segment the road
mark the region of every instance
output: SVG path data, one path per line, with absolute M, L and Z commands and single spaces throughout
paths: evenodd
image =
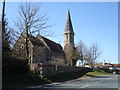
M 82 79 L 74 80 L 62 82 L 58 82 L 50 84 L 47 84 L 43 86 L 42 87 L 43 88 L 118 88 L 118 75 L 110 75 L 106 76 L 100 76 L 92 78 Z M 39 87 L 40 87 L 42 86 L 38 86 Z

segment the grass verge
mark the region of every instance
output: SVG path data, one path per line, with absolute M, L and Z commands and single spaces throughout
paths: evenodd
M 110 75 L 112 75 L 112 73 L 107 73 L 102 70 L 98 71 L 93 71 L 89 72 L 85 70 L 81 71 L 83 72 L 76 72 L 68 73 L 58 74 L 54 76 L 48 77 L 47 79 L 52 81 L 55 82 L 59 82 L 71 80 L 76 79 L 84 79 L 94 77 L 99 77 L 99 78 L 103 76 Z
M 108 73 L 102 70 L 98 70 L 100 71 L 94 71 L 86 73 L 84 76 L 80 77 L 81 79 L 93 77 L 97 77 L 109 75 L 112 75 L 112 73 Z

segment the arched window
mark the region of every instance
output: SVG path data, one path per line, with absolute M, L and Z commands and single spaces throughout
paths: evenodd
M 68 34 L 66 34 L 66 39 L 68 39 Z

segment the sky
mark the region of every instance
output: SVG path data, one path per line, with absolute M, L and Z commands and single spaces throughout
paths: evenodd
M 54 33 L 54 36 L 48 37 L 47 38 L 54 41 L 55 42 L 60 43 L 63 47 L 64 37 L 63 39 L 63 34 L 65 27 L 67 15 L 68 10 L 70 10 L 71 18 L 75 36 L 74 40 L 76 45 L 81 39 L 89 48 L 92 44 L 98 44 L 99 48 L 100 46 L 100 51 L 102 52 L 99 58 L 98 57 L 98 62 L 103 62 L 104 59 L 107 62 L 114 63 L 118 63 L 118 3 L 116 2 L 42 2 L 41 5 L 41 12 L 46 13 L 49 18 L 48 24 L 53 25 L 53 26 L 45 30 L 51 33 Z M 6 3 L 6 16 L 10 25 L 14 25 L 12 23 L 18 16 L 18 7 L 19 3 L 17 2 L 10 2 Z M 0 5 L 1 7 L 1 2 Z M 37 2 L 36 4 L 38 4 Z

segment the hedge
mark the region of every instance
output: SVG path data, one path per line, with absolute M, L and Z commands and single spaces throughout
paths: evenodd
M 2 73 L 27 73 L 28 69 L 27 61 L 25 59 L 21 59 L 13 56 L 8 56 L 4 55 L 3 57 L 2 55 Z

